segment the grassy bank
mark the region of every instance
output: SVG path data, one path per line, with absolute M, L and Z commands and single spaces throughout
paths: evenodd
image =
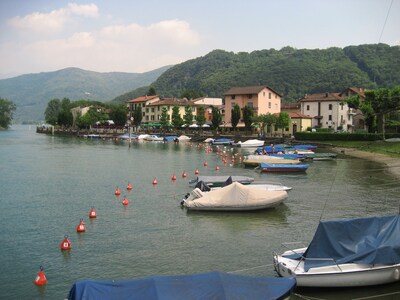
M 373 141 L 330 141 L 325 145 L 337 146 L 335 147 L 351 148 L 363 151 L 374 153 L 379 153 L 388 155 L 392 157 L 399 158 L 400 160 L 400 142 L 395 142 Z M 320 144 L 324 144 L 322 141 Z

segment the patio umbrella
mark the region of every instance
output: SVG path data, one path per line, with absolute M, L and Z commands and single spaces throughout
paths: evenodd
M 188 127 L 191 128 L 197 128 L 200 127 L 196 124 L 192 124 Z
M 207 124 L 203 124 L 202 127 L 205 128 L 209 128 L 211 126 Z

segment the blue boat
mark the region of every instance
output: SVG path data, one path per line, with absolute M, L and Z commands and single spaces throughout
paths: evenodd
M 260 163 L 259 169 L 263 172 L 304 172 L 308 169 L 309 165 L 307 164 L 282 164 L 264 163 Z
M 176 138 L 177 140 L 177 136 L 165 136 L 164 138 L 164 142 L 175 141 Z
M 164 300 L 208 299 L 287 299 L 296 287 L 296 280 L 292 277 L 286 278 L 264 277 L 255 277 L 215 272 L 189 275 L 165 276 L 152 276 L 141 278 L 117 281 L 113 280 L 82 280 L 74 283 L 69 293 L 68 300 L 113 299 L 117 299 L 121 300 L 128 299 Z
M 233 145 L 234 143 L 234 141 L 230 139 L 226 138 L 222 138 L 218 139 L 212 140 L 211 139 L 210 144 L 215 145 Z

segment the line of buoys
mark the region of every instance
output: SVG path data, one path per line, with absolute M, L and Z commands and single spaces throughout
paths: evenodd
M 71 248 L 71 243 L 68 238 L 68 235 L 65 235 L 64 238 L 63 242 L 60 245 L 61 250 L 70 250 Z
M 77 232 L 80 233 L 85 232 L 86 230 L 86 225 L 83 221 L 83 219 L 81 219 L 80 222 L 77 227 Z
M 123 205 L 127 206 L 129 203 L 128 199 L 127 199 L 125 195 L 124 198 L 122 202 Z
M 97 214 L 94 208 L 93 206 L 89 214 L 89 218 L 96 218 L 97 216 Z
M 119 196 L 121 193 L 121 192 L 118 186 L 117 188 L 116 186 L 115 195 Z
M 34 281 L 35 284 L 39 286 L 44 285 L 48 282 L 48 281 L 44 273 L 44 270 L 42 266 L 40 266 L 40 270 L 36 277 Z
M 132 187 L 131 183 L 128 183 L 127 188 L 127 190 L 130 190 L 128 191 L 132 190 L 133 186 Z

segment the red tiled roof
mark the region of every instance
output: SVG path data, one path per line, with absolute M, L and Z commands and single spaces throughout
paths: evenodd
M 283 103 L 281 106 L 282 111 L 284 109 L 300 109 L 301 106 L 300 103 Z
M 320 101 L 342 101 L 343 99 L 344 98 L 340 96 L 340 93 L 327 93 L 329 92 L 325 93 L 307 94 L 304 97 L 299 100 L 299 102 L 303 102 Z
M 312 117 L 308 115 L 306 115 L 296 112 L 290 112 L 288 113 L 290 118 L 303 118 L 312 119 Z
M 257 94 L 265 88 L 266 88 L 272 91 L 281 97 L 283 96 L 268 86 L 246 86 L 244 87 L 234 87 L 230 88 L 227 92 L 224 93 L 225 96 L 230 95 L 242 95 L 253 94 Z
M 181 106 L 185 106 L 187 105 L 194 106 L 194 103 L 191 101 L 184 99 L 169 98 L 165 98 L 158 101 L 156 101 L 147 105 L 148 106 L 167 106 L 165 105 L 172 106 L 176 105 Z
M 145 96 L 141 96 L 134 99 L 128 101 L 128 103 L 132 103 L 143 102 L 154 99 L 160 97 L 157 95 L 147 96 L 147 95 Z

